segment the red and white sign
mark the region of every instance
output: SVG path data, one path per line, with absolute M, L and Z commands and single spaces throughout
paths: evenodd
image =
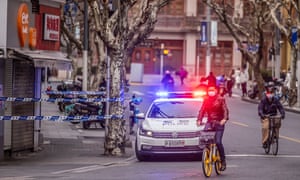
M 43 38 L 44 40 L 59 41 L 59 37 L 60 23 L 60 17 L 55 15 L 45 14 L 44 15 L 44 34 Z

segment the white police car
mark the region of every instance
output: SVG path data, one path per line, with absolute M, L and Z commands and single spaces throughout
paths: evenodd
M 175 92 L 171 93 L 160 93 L 160 98 L 154 100 L 145 114 L 144 119 L 140 124 L 137 131 L 135 146 L 136 157 L 140 161 L 146 160 L 149 155 L 170 154 L 198 154 L 200 158 L 203 148 L 199 142 L 200 131 L 203 130 L 204 126 L 198 127 L 196 122 L 197 120 L 198 113 L 203 101 L 203 97 L 204 93 L 192 92 Z

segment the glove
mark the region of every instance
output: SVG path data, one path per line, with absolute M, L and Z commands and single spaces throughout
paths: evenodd
M 197 126 L 205 125 L 204 124 L 202 121 L 198 120 L 197 121 Z

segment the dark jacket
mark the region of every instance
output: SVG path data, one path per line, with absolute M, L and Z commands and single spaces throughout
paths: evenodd
M 217 95 L 214 97 L 209 97 L 205 99 L 201 108 L 200 109 L 198 117 L 198 120 L 202 121 L 203 117 L 207 114 L 208 122 L 215 121 L 213 120 L 220 121 L 224 119 L 228 120 L 229 118 L 229 113 L 227 105 L 224 97 L 219 96 L 221 95 Z
M 206 77 L 206 79 L 208 82 L 207 83 L 208 87 L 216 87 L 217 84 L 215 83 L 217 82 L 216 77 L 212 74 L 210 74 L 210 75 Z
M 278 110 L 283 118 L 285 117 L 285 113 L 284 109 L 282 105 L 277 98 L 273 97 L 270 102 L 266 96 L 264 96 L 260 102 L 258 106 L 258 114 L 262 119 L 264 115 L 277 115 Z

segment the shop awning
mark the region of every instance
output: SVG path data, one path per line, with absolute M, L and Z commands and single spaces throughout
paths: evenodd
M 30 50 L 10 49 L 8 49 L 7 56 L 10 58 L 23 58 L 28 59 L 33 61 L 35 67 L 54 67 L 61 70 L 71 70 L 72 66 L 72 60 L 67 58 L 65 54 L 59 51 L 55 51 L 37 50 L 33 50 L 35 51 Z

